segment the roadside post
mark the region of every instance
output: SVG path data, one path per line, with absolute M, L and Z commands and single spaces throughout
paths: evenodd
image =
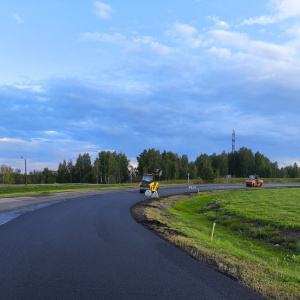
M 216 225 L 216 222 L 214 222 L 213 225 L 211 237 L 211 242 L 212 242 L 214 234 L 214 230 Z

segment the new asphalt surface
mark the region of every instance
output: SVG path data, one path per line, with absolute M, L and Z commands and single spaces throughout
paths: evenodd
M 140 299 L 262 299 L 258 295 L 229 278 L 201 264 L 140 225 L 131 216 L 129 207 L 144 199 L 137 189 L 129 189 L 77 196 L 22 215 L 0 226 L 0 299 Z M 161 188 L 161 196 L 193 191 L 183 187 Z

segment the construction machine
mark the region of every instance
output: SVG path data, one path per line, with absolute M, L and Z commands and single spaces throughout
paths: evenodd
M 263 182 L 263 180 L 262 179 L 258 179 L 260 178 L 256 175 L 250 175 L 248 179 L 246 181 L 246 186 L 257 187 L 258 187 L 262 186 Z
M 146 196 L 153 196 L 158 197 L 158 192 L 159 182 L 157 181 L 155 181 L 155 175 L 151 174 L 144 174 L 142 177 L 142 181 L 141 181 L 139 186 L 140 190 L 140 193 L 145 193 Z

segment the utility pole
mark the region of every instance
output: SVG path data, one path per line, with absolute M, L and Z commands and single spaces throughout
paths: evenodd
M 27 164 L 26 157 L 25 159 L 22 155 L 21 158 L 25 160 L 25 183 L 27 186 Z

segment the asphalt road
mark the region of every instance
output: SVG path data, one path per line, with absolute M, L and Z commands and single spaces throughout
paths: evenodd
M 262 299 L 258 295 L 227 277 L 203 265 L 135 222 L 130 215 L 130 207 L 144 198 L 136 189 L 82 195 L 78 198 L 69 197 L 69 201 L 63 201 L 22 215 L 0 226 L 0 299 L 173 299 Z M 194 192 L 186 187 L 161 188 L 161 196 L 179 193 Z M 201 189 L 211 189 L 210 185 L 201 187 Z M 217 186 L 221 189 L 225 186 Z

